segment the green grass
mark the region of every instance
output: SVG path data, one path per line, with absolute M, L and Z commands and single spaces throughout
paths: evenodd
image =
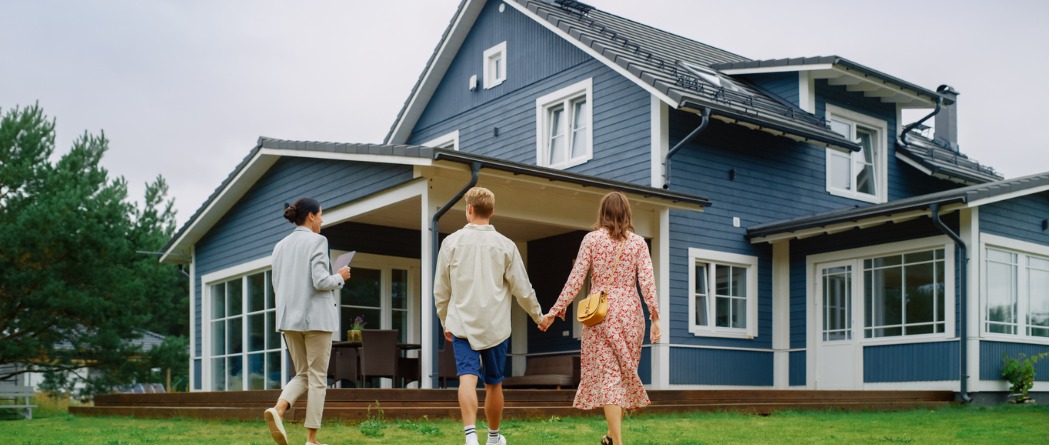
M 781 412 L 767 417 L 732 413 L 701 413 L 666 415 L 636 415 L 625 420 L 624 441 L 630 445 L 764 444 L 953 444 L 1048 444 L 1048 408 L 1044 405 L 990 407 L 958 407 L 885 413 L 824 411 L 812 412 Z M 250 444 L 267 445 L 273 443 L 263 422 L 205 421 L 190 419 L 139 419 L 112 417 L 79 417 L 56 411 L 45 410 L 32 421 L 16 420 L 0 421 L 0 437 L 5 445 L 83 444 L 88 445 L 173 444 Z M 363 422 L 326 421 L 319 435 L 328 444 L 462 444 L 462 424 L 452 419 L 385 420 L 376 412 L 371 419 Z M 555 418 L 505 421 L 502 430 L 511 445 L 597 444 L 606 428 L 601 417 Z M 305 430 L 298 424 L 288 423 L 291 444 L 305 443 Z M 480 431 L 485 432 L 483 423 L 478 425 Z

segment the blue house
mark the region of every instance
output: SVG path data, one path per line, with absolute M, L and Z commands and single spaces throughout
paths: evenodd
M 491 188 L 498 198 L 493 224 L 518 244 L 544 308 L 552 305 L 569 272 L 582 236 L 593 226 L 598 200 L 610 190 L 621 190 L 631 198 L 637 232 L 650 242 L 666 342 L 644 346 L 640 375 L 654 389 L 912 389 L 957 391 L 961 397 L 1000 397 L 1008 388 L 999 375 L 1003 355 L 1036 354 L 1048 349 L 1048 173 L 1006 179 L 960 152 L 956 136 L 957 91 L 945 85 L 931 90 L 838 56 L 756 61 L 568 0 L 463 0 L 382 144 L 326 143 L 262 138 L 170 242 L 161 261 L 188 264 L 191 271 L 191 388 L 196 391 L 277 388 L 288 378 L 288 363 L 274 328 L 269 272 L 271 247 L 292 228 L 279 216 L 283 203 L 308 195 L 322 202 L 332 256 L 354 249 L 353 278 L 341 295 L 342 325 L 348 329 L 355 315 L 364 315 L 369 327 L 400 329 L 402 340 L 422 343 L 423 388 L 436 384 L 436 353 L 441 341 L 432 301 L 433 261 L 440 238 L 465 224 L 460 194 L 474 184 Z M 521 374 L 528 356 L 578 353 L 580 328 L 574 321 L 558 321 L 546 334 L 538 332 L 520 311 L 513 315 L 510 373 Z M 903 109 L 928 109 L 927 119 L 912 124 L 901 119 Z M 1035 391 L 1048 391 L 1046 361 L 1040 365 Z M 935 134 L 923 132 L 932 118 Z

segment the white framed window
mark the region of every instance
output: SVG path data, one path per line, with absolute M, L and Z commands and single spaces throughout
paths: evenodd
M 224 391 L 280 389 L 285 379 L 283 373 L 283 345 L 281 334 L 275 328 L 275 305 L 270 270 L 262 270 L 238 276 L 205 281 L 206 323 L 205 328 L 206 348 L 205 361 L 211 391 Z
M 592 79 L 582 81 L 541 97 L 536 102 L 537 140 L 537 165 L 561 169 L 567 168 L 587 162 L 593 157 L 592 118 Z
M 507 68 L 506 64 L 507 58 L 506 40 L 484 51 L 483 56 L 483 89 L 489 89 L 501 84 L 506 80 L 507 73 L 506 72 Z
M 351 279 L 340 291 L 340 332 L 335 334 L 333 338 L 344 338 L 346 331 L 350 330 L 356 317 L 361 316 L 365 322 L 365 329 L 399 329 L 399 341 L 405 343 L 418 342 L 420 337 L 419 314 L 419 284 L 420 268 L 418 260 L 362 253 L 357 253 L 351 265 Z M 333 249 L 332 256 L 336 257 L 346 252 Z
M 822 313 L 810 313 L 810 329 L 825 333 L 825 340 L 860 338 L 864 343 L 896 343 L 949 338 L 954 335 L 954 245 L 947 237 L 937 236 L 829 253 L 813 255 L 807 258 L 807 284 L 813 305 L 822 308 Z
M 1027 337 L 1037 339 L 1050 337 L 1050 298 L 1048 266 L 1046 247 L 982 233 L 981 254 L 983 258 L 981 299 L 982 317 L 982 331 L 989 336 Z
M 758 275 L 758 257 L 694 248 L 690 248 L 688 256 L 689 260 L 689 331 L 698 336 L 728 337 L 735 338 L 755 338 L 758 332 L 758 307 L 757 297 Z
M 454 131 L 422 143 L 423 146 L 436 148 L 449 149 L 459 151 L 459 130 Z
M 859 152 L 850 152 L 830 147 L 826 149 L 826 190 L 833 195 L 842 196 L 873 203 L 886 202 L 887 136 L 887 122 L 878 119 L 828 104 L 827 109 L 827 117 L 831 130 L 856 143 L 862 147 Z

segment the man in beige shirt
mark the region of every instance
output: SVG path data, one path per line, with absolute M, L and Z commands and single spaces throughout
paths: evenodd
M 506 439 L 499 432 L 503 406 L 502 381 L 511 328 L 511 300 L 512 296 L 538 325 L 542 320 L 542 313 L 516 245 L 511 240 L 497 232 L 489 222 L 494 210 L 494 195 L 486 188 L 474 187 L 465 194 L 467 225 L 444 239 L 439 253 L 434 284 L 435 306 L 446 337 L 454 349 L 459 385 L 458 393 L 467 445 L 478 445 L 475 427 L 478 406 L 476 388 L 478 380 L 483 376 L 486 390 L 485 412 L 489 430 L 487 444 L 506 445 Z

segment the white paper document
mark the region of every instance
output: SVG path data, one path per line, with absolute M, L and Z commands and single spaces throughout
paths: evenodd
M 356 253 L 356 251 L 351 251 L 346 253 L 345 253 L 336 258 L 333 265 L 333 271 L 337 271 L 343 267 L 349 265 L 353 257 Z

